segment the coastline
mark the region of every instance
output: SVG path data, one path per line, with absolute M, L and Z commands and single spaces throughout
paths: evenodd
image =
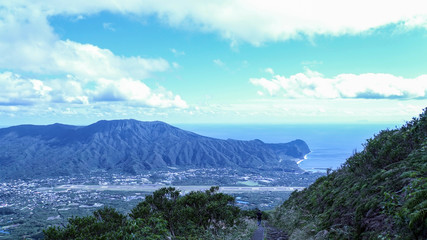
M 298 160 L 297 163 L 300 168 L 299 164 L 300 166 L 300 163 L 304 162 L 303 161 L 308 159 L 307 156 L 307 155 L 311 153 L 310 151 L 308 154 L 307 152 L 306 156 L 305 154 L 303 158 Z
M 310 153 L 306 154 L 303 158 L 297 161 L 298 167 L 299 167 L 306 172 L 319 173 L 326 173 L 328 169 L 332 169 L 333 168 L 323 167 L 316 167 L 308 168 L 304 168 L 301 166 L 300 165 L 303 161 L 308 160 L 310 159 L 306 156 L 313 152 L 310 151 Z

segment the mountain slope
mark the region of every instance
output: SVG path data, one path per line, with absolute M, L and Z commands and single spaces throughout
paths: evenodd
M 247 141 L 217 139 L 201 136 L 194 133 L 182 130 L 162 122 L 142 122 L 134 120 L 116 120 L 112 121 L 100 121 L 88 126 L 82 127 L 58 124 L 43 126 L 24 125 L 0 129 L 0 178 L 33 177 L 78 174 L 101 170 L 109 172 L 135 174 L 144 170 L 159 169 L 165 169 L 169 167 L 187 168 L 192 167 L 230 167 L 267 169 L 278 168 L 288 171 L 300 171 L 294 160 L 303 158 L 310 150 L 304 141 L 298 140 L 289 143 L 277 144 L 266 144 L 259 140 Z
M 286 230 L 291 235 L 291 239 L 427 239 L 427 108 L 417 119 L 415 118 L 400 129 L 382 131 L 373 138 L 368 140 L 363 151 L 349 158 L 340 169 L 320 178 L 308 188 L 300 192 L 294 192 L 288 200 L 274 212 L 274 220 L 278 226 Z

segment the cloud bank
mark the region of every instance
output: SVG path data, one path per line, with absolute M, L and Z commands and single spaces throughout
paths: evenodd
M 326 0 L 278 1 L 232 0 L 210 1 L 185 0 L 177 1 L 153 0 L 131 0 L 118 2 L 113 0 L 76 0 L 65 3 L 55 0 L 16 0 L 0 2 L 0 87 L 0 111 L 17 112 L 21 108 L 32 109 L 32 105 L 39 104 L 38 110 L 52 111 L 59 114 L 80 113 L 91 110 L 98 113 L 108 114 L 108 110 L 126 112 L 124 108 L 144 109 L 144 116 L 157 108 L 172 107 L 174 111 L 186 111 L 187 104 L 181 97 L 163 88 L 153 89 L 144 83 L 145 79 L 159 72 L 169 71 L 171 63 L 160 57 L 148 58 L 118 56 L 111 51 L 91 44 L 85 44 L 60 38 L 49 23 L 49 16 L 64 15 L 78 19 L 104 11 L 145 19 L 153 17 L 169 27 L 218 34 L 233 44 L 243 42 L 258 45 L 268 42 L 311 37 L 320 35 L 335 36 L 363 34 L 385 26 L 392 26 L 400 29 L 427 28 L 427 9 L 423 0 L 394 1 L 336 1 Z M 370 73 L 357 75 L 343 74 L 330 78 L 316 72 L 309 71 L 288 77 L 276 75 L 272 69 L 266 69 L 270 78 L 254 78 L 249 81 L 259 87 L 258 95 L 283 96 L 289 98 L 309 97 L 313 99 L 336 99 L 340 101 L 355 101 L 359 99 L 378 98 L 385 103 L 379 109 L 391 103 L 387 99 L 426 99 L 426 75 L 411 79 L 386 74 Z M 254 109 L 259 109 L 260 115 L 271 102 L 254 106 L 222 107 L 234 114 L 254 114 Z M 287 98 L 288 104 L 270 107 L 271 111 L 298 112 L 288 110 L 297 103 Z M 331 111 L 337 106 L 324 104 L 319 111 Z M 175 56 L 185 55 L 174 49 L 170 49 Z M 283 112 L 277 112 L 278 119 L 282 120 Z M 112 25 L 107 23 L 102 26 L 111 30 Z M 300 110 L 306 104 L 300 102 L 301 107 L 295 108 Z M 62 107 L 51 109 L 56 103 Z M 172 63 L 173 68 L 179 67 L 178 63 Z M 394 113 L 394 108 L 387 112 Z M 372 116 L 371 111 L 365 116 Z M 214 116 L 209 112 L 208 117 Z
M 69 40 L 60 40 L 48 22 L 48 17 L 56 14 L 65 13 L 55 2 L 33 1 L 13 1 L 0 4 L 0 48 L 0 69 L 7 69 L 0 74 L 0 80 L 4 88 L 0 89 L 0 105 L 29 105 L 48 102 L 61 103 L 86 104 L 103 101 L 125 101 L 143 106 L 160 107 L 173 107 L 184 108 L 188 106 L 181 97 L 161 88 L 156 90 L 151 89 L 142 81 L 157 72 L 163 72 L 170 69 L 170 64 L 164 58 L 144 58 L 137 56 L 125 57 L 116 55 L 109 50 L 90 44 L 84 44 Z M 74 5 L 70 8 L 75 14 L 92 12 L 83 5 Z M 20 75 L 38 76 L 39 79 L 25 78 Z
M 271 79 L 261 78 L 251 78 L 250 81 L 253 85 L 260 87 L 271 96 L 279 96 L 287 98 L 316 98 L 325 99 L 348 98 L 379 99 L 427 99 L 427 75 L 422 75 L 418 77 L 410 79 L 383 73 L 369 73 L 357 75 L 355 74 L 341 74 L 331 78 L 324 77 L 321 73 L 307 69 L 306 73 L 299 73 L 288 77 L 276 75 Z
M 171 92 L 164 89 L 152 90 L 142 82 L 131 78 L 123 78 L 114 80 L 101 78 L 88 82 L 89 87 L 80 81 L 74 79 L 70 75 L 67 80 L 59 79 L 47 80 L 43 81 L 36 79 L 24 78 L 16 74 L 10 72 L 0 73 L 0 85 L 3 86 L 0 90 L 0 105 L 12 106 L 27 105 L 33 105 L 47 103 L 58 103 L 81 104 L 86 105 L 92 103 L 126 101 L 130 105 L 151 107 L 168 108 L 174 107 L 179 108 L 188 108 L 187 104 L 179 95 L 175 95 Z
M 61 14 L 70 15 L 88 15 L 103 11 L 124 14 L 131 14 L 141 17 L 154 16 L 164 23 L 173 27 L 188 29 L 194 29 L 205 32 L 215 32 L 234 42 L 243 41 L 256 45 L 271 41 L 279 41 L 298 38 L 302 36 L 329 35 L 336 36 L 350 34 L 358 34 L 391 24 L 396 24 L 402 28 L 427 27 L 427 9 L 423 0 L 392 1 L 381 0 L 373 1 L 368 0 L 352 1 L 329 0 L 319 1 L 315 0 L 285 1 L 267 0 L 263 1 L 251 0 L 233 0 L 211 1 L 185 0 L 176 1 L 158 0 L 147 0 L 143 1 L 133 0 L 117 2 L 112 0 L 95 0 L 89 1 L 77 0 L 64 4 L 60 1 L 50 0 L 23 0 L 4 3 L 7 7 L 38 9 L 43 14 L 50 16 Z

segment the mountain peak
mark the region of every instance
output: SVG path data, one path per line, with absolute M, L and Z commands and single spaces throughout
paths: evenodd
M 0 176 L 9 177 L 17 176 L 58 175 L 69 175 L 89 172 L 95 170 L 101 170 L 109 172 L 136 174 L 145 170 L 158 169 L 165 169 L 169 167 L 188 168 L 202 168 L 206 167 L 219 168 L 229 167 L 234 168 L 279 168 L 288 171 L 301 171 L 293 159 L 301 158 L 310 151 L 304 141 L 279 144 L 267 144 L 259 140 L 247 141 L 234 141 L 210 138 L 177 128 L 161 121 L 144 122 L 132 119 L 123 120 L 103 120 L 87 126 L 74 126 L 59 124 L 40 126 L 29 125 L 12 127 L 0 130 Z
M 88 126 L 88 127 L 93 126 L 114 127 L 135 127 L 137 126 L 142 127 L 163 126 L 167 126 L 172 127 L 172 126 L 164 122 L 160 121 L 141 121 L 133 119 L 120 119 L 118 120 L 101 120 Z

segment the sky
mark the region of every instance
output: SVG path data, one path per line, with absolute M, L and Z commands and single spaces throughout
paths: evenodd
M 403 123 L 420 114 L 427 105 L 427 4 L 424 0 L 390 1 L 368 1 L 312 0 L 290 1 L 221 0 L 215 1 L 185 0 L 174 1 L 156 0 L 79 0 L 67 1 L 45 0 L 0 1 L 0 126 L 24 124 L 49 124 L 58 122 L 67 124 L 84 125 L 104 119 L 135 119 L 145 121 L 161 120 L 170 123 L 273 124 L 336 124 Z

